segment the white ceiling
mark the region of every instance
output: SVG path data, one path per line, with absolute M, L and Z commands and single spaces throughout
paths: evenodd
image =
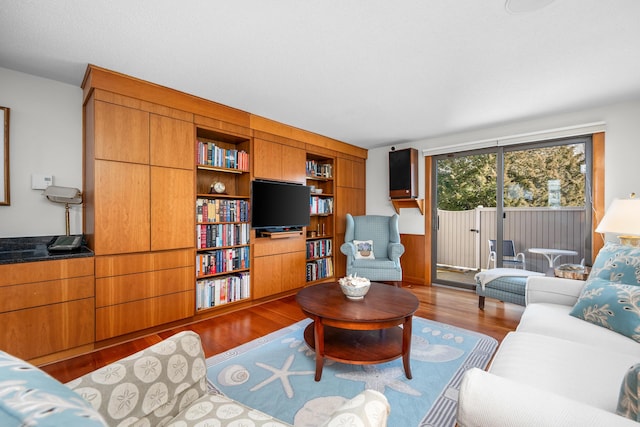
M 11 0 L 0 0 L 0 66 L 80 86 L 88 62 L 117 71 L 367 148 L 405 142 L 632 99 L 640 99 L 640 0 L 557 0 L 539 10 L 526 13 L 509 13 L 503 0 Z

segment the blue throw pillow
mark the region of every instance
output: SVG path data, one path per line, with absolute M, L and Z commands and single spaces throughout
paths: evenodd
M 79 395 L 41 370 L 20 359 L 0 351 L 0 426 L 86 427 L 103 426 L 107 425 L 99 413 Z
M 621 386 L 616 412 L 617 414 L 631 419 L 640 422 L 640 414 L 638 406 L 639 402 L 638 395 L 640 391 L 640 363 L 632 366 L 627 372 Z
M 590 278 L 585 285 L 579 298 L 570 313 L 571 315 L 596 325 L 604 327 L 631 338 L 640 343 L 640 286 L 617 283 L 598 278 Z
M 622 283 L 630 285 L 640 285 L 640 248 L 618 244 L 619 243 L 607 242 L 599 252 L 592 267 L 589 279 L 594 279 L 598 278 L 607 280 L 613 282 Z

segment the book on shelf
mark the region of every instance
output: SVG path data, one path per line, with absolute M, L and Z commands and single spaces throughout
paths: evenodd
M 233 149 L 228 149 L 218 146 L 215 142 L 207 141 L 198 141 L 197 148 L 197 160 L 198 164 L 231 169 L 236 169 L 249 172 L 249 156 L 247 152 L 243 150 Z
M 201 279 L 196 281 L 196 307 L 198 310 L 210 308 L 245 299 L 250 298 L 250 273 L 245 272 L 235 274 L 222 277 Z
M 234 199 L 198 198 L 196 198 L 196 222 L 249 222 L 249 206 L 250 202 L 248 200 Z
M 328 197 L 310 196 L 310 214 L 329 214 L 333 213 L 333 197 Z
M 196 254 L 196 276 L 199 277 L 210 275 L 235 271 L 250 268 L 249 246 L 242 246 L 240 247 L 212 250 Z
M 306 177 L 313 177 L 332 178 L 333 174 L 332 173 L 332 165 L 329 163 L 324 163 L 314 160 L 306 160 Z
M 331 258 L 317 259 L 319 260 L 308 261 L 306 265 L 306 281 L 308 282 L 318 280 L 325 278 L 330 277 L 334 275 L 333 267 L 333 263 Z

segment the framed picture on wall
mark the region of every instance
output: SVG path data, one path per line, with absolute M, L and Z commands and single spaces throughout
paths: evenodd
M 10 205 L 9 165 L 9 133 L 10 113 L 10 109 L 6 107 L 0 107 L 0 123 L 3 123 L 3 145 L 1 150 L 0 148 L 0 205 Z

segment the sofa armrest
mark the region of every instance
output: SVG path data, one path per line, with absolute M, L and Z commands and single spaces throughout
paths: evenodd
M 370 389 L 366 389 L 342 405 L 332 413 L 329 419 L 322 424 L 322 426 L 355 425 L 354 417 L 360 421 L 357 425 L 365 427 L 386 427 L 388 416 L 390 412 L 390 406 L 386 398 L 382 393 Z
M 160 425 L 163 419 L 176 416 L 180 410 L 206 393 L 206 365 L 204 353 L 199 335 L 191 331 L 185 331 L 176 334 L 131 356 L 119 360 L 65 384 L 84 398 L 103 416 L 109 425 L 116 425 L 126 418 L 146 419 L 149 425 Z
M 530 276 L 527 280 L 525 299 L 526 304 L 537 303 L 550 303 L 571 306 L 575 305 L 585 283 L 585 281 L 561 278 L 541 276 Z
M 404 246 L 400 243 L 389 243 L 388 246 L 388 255 L 390 260 L 394 261 L 398 260 L 405 251 L 405 250 Z
M 510 426 L 528 427 L 551 426 L 606 426 L 610 427 L 639 426 L 636 422 L 610 412 L 546 391 L 510 380 L 481 370 L 477 368 L 473 368 L 465 373 L 461 384 L 458 402 L 457 422 L 460 427 L 483 426 L 491 427 Z

